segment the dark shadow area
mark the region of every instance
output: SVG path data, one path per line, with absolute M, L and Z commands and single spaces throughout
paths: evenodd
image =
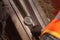
M 2 26 L 3 28 L 1 21 L 0 24 L 0 36 L 2 32 Z
M 22 40 L 17 31 L 15 27 L 13 22 L 12 21 L 10 17 L 8 17 L 8 19 L 6 21 L 7 25 L 6 26 L 6 33 L 9 39 L 10 40 Z

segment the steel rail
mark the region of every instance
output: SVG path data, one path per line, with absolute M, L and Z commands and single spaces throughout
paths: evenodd
M 41 6 L 39 5 L 38 0 L 29 0 L 29 2 L 37 18 L 43 29 L 49 22 L 46 16 L 44 11 L 43 11 Z
M 23 17 L 21 15 L 20 11 L 16 7 L 12 0 L 3 0 L 5 4 L 6 3 L 6 5 L 9 7 L 10 16 L 11 16 L 12 20 L 14 23 L 20 36 L 22 37 L 22 40 L 32 40 L 31 36 L 32 36 L 30 31 L 29 28 L 23 23 Z M 9 1 L 12 3 L 10 4 Z M 15 12 L 18 14 L 16 15 Z M 13 6 L 13 8 L 11 6 Z M 11 5 L 11 4 L 13 4 Z M 13 9 L 14 8 L 14 10 Z M 16 11 L 14 12 L 14 11 Z M 17 16 L 18 15 L 18 17 Z M 19 17 L 19 19 L 18 18 Z M 22 21 L 20 22 L 20 21 Z M 25 27 L 23 28 L 23 27 Z M 20 19 L 20 20 L 19 19 Z M 24 30 L 25 29 L 25 30 Z

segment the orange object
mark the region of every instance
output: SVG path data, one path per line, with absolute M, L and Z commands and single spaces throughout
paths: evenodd
M 60 13 L 58 13 L 60 10 L 60 0 L 51 0 L 52 2 L 53 7 L 57 10 L 53 12 L 55 13 L 52 14 L 56 15 L 58 16 L 56 18 L 51 21 L 52 22 L 48 24 L 42 31 L 41 37 L 42 36 L 46 33 L 47 33 L 59 39 L 60 39 L 60 20 L 59 16 L 60 18 Z M 57 15 L 57 14 L 58 14 L 59 15 Z
M 42 31 L 42 35 L 46 33 L 50 34 L 54 36 L 59 39 L 60 39 L 60 20 L 56 19 L 55 19 L 45 27 Z

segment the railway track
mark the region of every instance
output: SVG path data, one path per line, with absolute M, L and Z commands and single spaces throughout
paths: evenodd
M 18 39 L 18 40 L 35 40 L 36 39 L 37 40 L 34 35 L 33 35 L 34 33 L 32 34 L 32 32 L 35 32 L 34 30 L 36 30 L 36 31 L 40 32 L 42 28 L 44 28 L 49 23 L 49 20 L 47 19 L 47 16 L 45 15 L 45 12 L 42 10 L 42 7 L 39 5 L 37 0 L 34 1 L 34 0 L 3 0 L 0 2 L 1 5 L 0 5 L 0 7 L 2 9 L 0 13 L 2 16 L 0 17 L 1 23 L 2 23 L 2 26 L 4 22 L 5 26 L 3 26 L 2 30 L 3 29 L 2 31 L 4 35 L 4 32 L 6 32 L 8 36 L 7 37 L 8 39 L 6 39 L 6 40 L 17 40 Z M 3 38 L 3 40 L 5 40 L 4 37 L 2 37 Z M 4 12 L 2 12 L 3 10 Z M 12 26 L 10 27 L 10 25 Z M 37 31 L 36 29 L 38 29 Z M 18 37 L 16 38 L 16 36 Z M 2 14 L 2 13 L 4 13 Z M 11 18 L 9 19 L 9 18 Z M 11 29 L 11 28 L 13 28 Z M 41 35 L 39 34 L 39 35 Z M 14 36 L 14 35 L 16 35 Z M 13 26 L 14 25 L 14 26 Z M 39 28 L 39 29 L 38 28 Z M 13 31 L 12 30 L 13 30 Z M 37 32 L 36 32 L 37 33 Z M 14 33 L 15 33 L 15 34 Z M 13 35 L 14 34 L 14 35 Z

